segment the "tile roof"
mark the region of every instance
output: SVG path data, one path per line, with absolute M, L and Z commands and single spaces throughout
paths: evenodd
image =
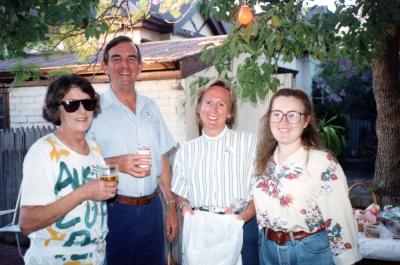
M 176 62 L 188 57 L 201 53 L 205 45 L 211 43 L 218 45 L 226 38 L 226 35 L 215 36 L 177 40 L 150 42 L 139 44 L 145 64 L 150 63 Z M 96 57 L 94 56 L 90 57 L 87 61 L 83 62 L 79 61 L 73 53 L 59 53 L 61 54 L 56 54 L 45 57 L 37 54 L 30 54 L 22 60 L 22 64 L 35 64 L 40 66 L 40 68 L 58 68 L 68 66 L 84 66 L 94 62 Z M 0 60 L 0 73 L 8 72 L 8 68 L 16 63 L 16 59 L 11 59 L 9 60 Z M 99 62 L 102 57 L 102 50 L 99 55 Z

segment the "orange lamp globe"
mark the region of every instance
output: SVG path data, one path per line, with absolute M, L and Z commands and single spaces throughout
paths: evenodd
M 251 10 L 249 6 L 245 3 L 240 7 L 238 14 L 238 18 L 237 16 L 238 21 L 242 26 L 246 26 L 251 23 L 253 19 L 253 15 Z

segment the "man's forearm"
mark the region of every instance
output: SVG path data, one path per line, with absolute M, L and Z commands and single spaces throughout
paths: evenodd
M 163 194 L 165 200 L 168 206 L 175 206 L 176 201 L 175 200 L 175 196 L 173 192 L 171 190 L 171 177 L 170 166 L 168 158 L 166 154 L 164 154 L 161 159 L 162 163 L 162 172 L 159 181 L 159 185 Z

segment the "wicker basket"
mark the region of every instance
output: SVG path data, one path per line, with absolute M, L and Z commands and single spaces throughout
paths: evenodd
M 370 193 L 371 197 L 371 199 L 373 207 L 377 207 L 379 210 L 379 204 L 378 206 L 376 195 L 373 191 L 374 190 L 369 189 L 369 184 L 362 182 L 355 182 L 348 188 L 349 192 L 355 187 L 360 186 L 364 187 Z M 358 229 L 360 232 L 364 232 L 364 223 L 360 222 L 357 222 L 358 226 Z
M 359 186 L 365 187 L 369 192 L 371 195 L 371 199 L 373 204 L 377 206 L 379 206 L 377 202 L 376 194 L 372 191 L 374 190 L 368 189 L 370 185 L 371 184 L 369 184 L 362 182 L 357 182 L 353 183 L 349 188 L 348 191 L 350 192 L 354 187 Z

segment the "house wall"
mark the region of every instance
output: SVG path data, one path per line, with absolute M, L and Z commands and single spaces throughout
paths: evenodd
M 195 109 L 197 96 L 190 91 L 190 84 L 201 76 L 213 79 L 218 77 L 214 67 L 210 67 L 188 77 L 184 79 L 161 80 L 151 81 L 137 81 L 136 88 L 138 92 L 153 99 L 158 105 L 168 128 L 169 128 L 175 140 L 179 143 L 185 142 L 199 136 L 199 126 L 196 119 L 196 111 Z M 32 87 L 17 87 L 10 89 L 10 120 L 12 128 L 51 125 L 42 119 L 42 108 L 46 91 L 46 86 L 36 86 Z M 265 100 L 260 101 L 256 104 L 251 102 L 247 99 L 242 99 L 238 98 L 238 110 L 236 122 L 234 129 L 249 131 L 257 133 L 260 118 L 265 112 L 269 98 L 269 95 Z M 291 74 L 277 75 L 281 82 L 281 87 L 292 87 L 293 79 Z M 109 87 L 109 83 L 95 83 L 94 88 L 101 94 Z
M 10 125 L 12 128 L 25 127 L 36 126 L 49 125 L 42 117 L 42 108 L 46 91 L 46 86 L 36 86 L 34 87 L 18 87 L 10 88 L 9 96 L 10 116 Z
M 257 135 L 258 135 L 260 120 L 265 113 L 269 105 L 269 102 L 273 94 L 271 91 L 270 91 L 263 100 L 259 100 L 255 103 L 251 102 L 248 98 L 244 99 L 242 98 L 238 98 L 237 103 L 238 112 L 237 113 L 236 122 L 234 126 L 234 129 L 249 131 Z M 293 87 L 293 74 L 278 74 L 277 77 L 280 82 L 279 88 L 289 88 Z
M 138 29 L 133 30 L 131 34 L 132 34 L 132 40 L 136 43 L 141 43 L 142 40 L 153 41 L 158 41 L 162 40 L 161 35 L 159 32 L 157 32 L 146 29 L 141 28 L 140 30 Z
M 233 127 L 233 129 L 248 131 L 258 134 L 259 122 L 261 118 L 265 113 L 268 106 L 268 103 L 273 93 L 269 92 L 264 100 L 260 100 L 256 103 L 251 102 L 248 98 L 244 99 L 240 97 L 237 97 L 237 112 L 236 121 Z M 185 89 L 186 103 L 185 110 L 186 116 L 185 114 L 186 139 L 192 139 L 199 136 L 199 126 L 196 119 L 196 112 L 195 108 L 196 104 L 197 94 L 192 95 L 189 87 L 191 82 L 195 81 L 199 77 L 207 77 L 213 79 L 217 78 L 218 76 L 217 72 L 214 67 L 210 67 L 195 74 L 190 76 L 183 80 L 183 85 Z M 279 88 L 290 88 L 294 86 L 294 79 L 293 74 L 278 74 L 277 77 L 280 81 L 280 85 Z M 240 63 L 240 59 L 239 61 L 234 64 Z
M 177 142 L 183 142 L 187 140 L 186 134 L 185 130 L 186 130 L 185 118 L 186 114 L 185 109 L 185 92 L 184 92 L 181 79 L 175 79 L 171 80 L 145 81 L 137 82 L 136 88 L 138 92 L 153 99 L 158 105 L 168 128 Z
M 196 12 L 181 28 L 192 32 L 196 32 L 204 36 L 210 36 L 214 35 L 213 33 L 207 24 L 205 24 L 205 21 L 202 15 L 198 12 Z
M 141 43 L 142 40 L 152 41 L 173 40 L 187 39 L 187 37 L 182 36 L 178 35 L 174 35 L 173 33 L 162 34 L 148 29 L 141 28 L 139 29 L 135 29 L 128 35 L 132 38 L 135 43 Z M 210 27 L 206 24 L 204 19 L 202 15 L 197 11 L 186 23 L 181 26 L 181 29 L 185 30 L 205 36 L 212 36 L 214 35 Z M 124 35 L 126 34 L 121 32 L 120 35 Z
M 309 55 L 306 55 L 300 58 L 297 58 L 290 62 L 280 62 L 279 65 L 286 68 L 291 69 L 299 71 L 298 72 L 293 81 L 293 87 L 304 90 L 311 98 L 312 92 L 312 79 L 318 70 L 317 68 L 318 62 L 312 59 L 311 59 Z
M 153 99 L 158 105 L 167 125 L 176 141 L 183 142 L 187 140 L 186 130 L 184 121 L 185 119 L 185 93 L 181 84 L 181 80 L 176 79 L 174 80 L 142 81 L 136 83 L 136 88 L 138 92 Z M 10 122 L 12 128 L 51 125 L 42 118 L 42 108 L 47 87 L 43 86 L 35 86 L 33 87 L 18 87 L 10 89 Z M 108 88 L 109 83 L 102 83 L 98 84 L 93 84 L 96 90 L 101 94 Z
M 186 116 L 185 114 L 186 139 L 189 140 L 198 137 L 200 133 L 199 125 L 197 120 L 196 109 L 197 91 L 192 92 L 190 89 L 190 84 L 195 81 L 200 77 L 207 77 L 213 79 L 217 77 L 217 72 L 214 67 L 210 67 L 191 75 L 184 79 L 182 83 L 184 87 L 186 104 L 185 109 Z

